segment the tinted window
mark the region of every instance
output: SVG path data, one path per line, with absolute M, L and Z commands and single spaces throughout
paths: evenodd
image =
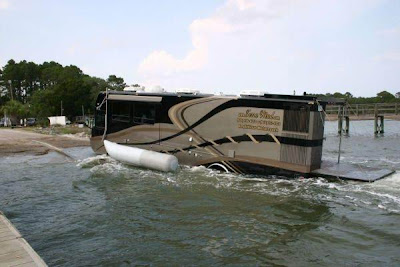
M 96 112 L 95 121 L 95 126 L 98 127 L 104 127 L 105 123 L 105 111 L 101 110 L 97 110 Z
M 110 101 L 111 105 L 111 116 L 112 122 L 124 122 L 129 123 L 130 121 L 130 102 Z
M 156 107 L 154 104 L 148 103 L 134 103 L 133 106 L 133 122 L 136 124 L 154 124 L 156 115 Z

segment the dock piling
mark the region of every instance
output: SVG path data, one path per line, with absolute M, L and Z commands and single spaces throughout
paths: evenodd
M 338 109 L 338 134 L 340 135 L 343 133 L 347 135 L 349 134 L 350 120 L 350 118 L 348 108 L 343 106 L 344 107 L 339 106 Z M 343 118 L 345 121 L 345 128 L 343 128 Z
M 349 134 L 350 120 L 349 116 L 345 116 L 344 119 L 345 117 L 345 125 L 344 132 L 347 136 Z
M 343 130 L 343 115 L 341 111 L 342 107 L 340 105 L 338 108 L 338 134 L 341 135 Z
M 339 117 L 338 120 L 338 134 L 341 134 L 343 130 L 343 121 L 342 117 Z
M 376 135 L 385 133 L 384 132 L 384 116 L 382 115 L 377 115 L 375 116 L 374 125 L 374 134 Z

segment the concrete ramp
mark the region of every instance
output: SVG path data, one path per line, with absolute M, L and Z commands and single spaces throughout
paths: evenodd
M 19 232 L 4 215 L 0 211 L 0 266 L 38 266 L 42 267 L 47 266 L 46 264 L 21 235 Z
M 395 172 L 394 170 L 374 168 L 360 165 L 357 164 L 343 163 L 338 164 L 337 162 L 327 161 L 323 161 L 320 169 L 315 170 L 310 174 L 326 178 L 335 178 L 368 182 L 373 182 L 377 180 L 381 179 Z

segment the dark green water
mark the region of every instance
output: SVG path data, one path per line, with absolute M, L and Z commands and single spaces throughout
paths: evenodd
M 376 139 L 372 134 L 372 121 L 352 122 L 351 137 L 343 139 L 343 161 L 396 169 L 396 174 L 372 184 L 344 181 L 330 181 L 321 178 L 292 180 L 273 177 L 240 176 L 228 174 L 222 174 L 201 168 L 183 168 L 176 174 L 166 174 L 129 167 L 104 156 L 94 156 L 89 148 L 76 148 L 68 150 L 79 161 L 69 161 L 63 156 L 53 153 L 42 156 L 20 156 L 0 158 L 0 208 L 16 226 L 32 246 L 50 266 L 125 265 L 179 266 L 184 265 L 235 265 L 239 266 L 270 265 L 309 266 L 395 266 L 400 264 L 400 122 L 386 121 L 386 135 Z M 324 159 L 335 159 L 337 150 L 337 138 L 334 134 L 336 123 L 327 123 L 327 139 L 324 145 Z

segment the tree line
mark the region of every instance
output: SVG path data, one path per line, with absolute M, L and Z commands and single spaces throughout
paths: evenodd
M 343 93 L 345 94 L 339 92 L 323 94 L 311 94 L 309 95 L 316 96 L 322 99 L 337 98 L 346 99 L 346 101 L 350 104 L 364 104 L 385 103 L 400 103 L 400 92 L 399 92 L 394 95 L 387 91 L 385 90 L 380 92 L 374 97 L 357 97 L 353 96 L 350 92 Z
M 21 118 L 25 117 L 48 118 L 46 117 L 62 114 L 72 119 L 74 117 L 82 114 L 82 107 L 85 114 L 89 114 L 93 113 L 93 109 L 98 93 L 106 90 L 106 88 L 113 90 L 122 90 L 126 85 L 123 78 L 111 74 L 106 80 L 101 78 L 89 76 L 76 66 L 73 65 L 65 66 L 53 61 L 38 64 L 24 60 L 17 62 L 11 59 L 0 70 L 0 115 L 6 113 L 13 116 Z M 311 94 L 323 98 L 345 98 L 350 103 L 375 103 L 400 102 L 400 92 L 394 95 L 386 91 L 382 91 L 375 97 L 355 97 L 349 92 L 343 93 Z
M 61 113 L 66 116 L 71 118 L 75 116 L 82 115 L 82 108 L 86 115 L 93 113 L 94 103 L 99 92 L 104 91 L 108 88 L 114 90 L 122 90 L 126 85 L 123 78 L 111 74 L 106 80 L 101 78 L 89 76 L 76 66 L 72 65 L 64 66 L 54 61 L 38 64 L 24 60 L 17 62 L 11 59 L 0 70 L 0 113 L 22 118 L 23 117 L 47 118 L 48 116 L 61 115 Z

